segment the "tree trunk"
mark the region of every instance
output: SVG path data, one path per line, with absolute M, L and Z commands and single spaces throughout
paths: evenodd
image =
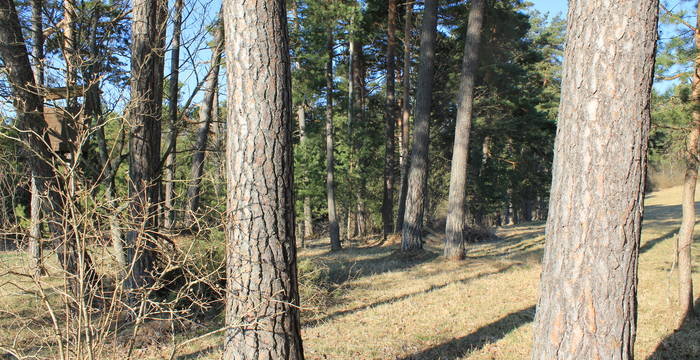
M 228 115 L 226 157 L 227 179 L 227 215 L 225 224 L 227 244 L 227 273 L 226 330 L 223 359 L 304 359 L 300 332 L 299 307 L 296 260 L 292 156 L 291 83 L 285 4 L 283 0 L 254 0 L 243 2 L 225 0 L 223 4 L 225 24 L 225 40 L 228 82 Z
M 539 300 L 534 328 L 533 359 L 599 359 L 622 360 L 633 358 L 637 311 L 637 268 L 643 207 L 648 135 L 650 124 L 649 110 L 657 33 L 658 1 L 612 2 L 600 0 L 582 1 L 569 2 L 568 23 L 561 98 L 553 168 L 553 177 Z M 606 46 L 599 46 L 603 38 Z
M 175 193 L 174 189 L 175 185 L 176 155 L 178 109 L 179 87 L 179 58 L 181 38 L 182 14 L 183 0 L 175 0 L 174 13 L 171 58 L 170 63 L 171 71 L 168 101 L 169 108 L 168 121 L 169 132 L 168 135 L 168 145 L 164 169 L 164 228 L 167 230 L 172 230 L 175 224 L 175 216 L 174 201 Z
M 33 73 L 22 34 L 18 14 L 12 0 L 0 0 L 0 37 L 0 58 L 3 62 L 7 80 L 10 84 L 18 125 L 24 145 L 33 150 L 29 152 L 30 166 L 36 190 L 45 200 L 41 202 L 44 218 L 53 237 L 58 259 L 65 272 L 70 289 L 75 295 L 84 294 L 87 289 L 80 289 L 80 284 L 93 285 L 95 280 L 91 259 L 85 249 L 78 249 L 74 236 L 65 233 L 63 210 L 64 210 L 64 197 L 59 193 L 60 185 L 56 180 L 55 171 L 51 164 L 52 153 L 48 146 L 49 141 L 46 121 L 43 116 L 43 106 L 41 97 L 37 93 Z
M 340 250 L 342 247 L 340 242 L 339 225 L 336 211 L 335 194 L 334 167 L 334 150 L 333 127 L 333 69 L 334 47 L 334 41 L 332 28 L 329 28 L 328 40 L 327 45 L 328 59 L 326 67 L 326 86 L 327 90 L 326 99 L 326 122 L 325 126 L 326 138 L 326 180 L 329 232 L 332 251 Z
M 472 0 L 469 14 L 467 35 L 466 37 L 458 102 L 459 106 L 457 114 L 450 177 L 450 183 L 448 199 L 448 212 L 446 222 L 444 256 L 449 259 L 460 260 L 465 257 L 465 229 L 466 184 L 468 169 L 469 140 L 473 110 L 473 97 L 476 69 L 478 61 L 485 0 Z
M 405 6 L 403 50 L 404 51 L 403 66 L 403 77 L 402 108 L 400 132 L 401 132 L 400 141 L 401 146 L 400 157 L 400 187 L 396 226 L 394 231 L 398 232 L 402 230 L 405 211 L 407 190 L 409 165 L 410 165 L 408 149 L 409 145 L 410 127 L 409 123 L 410 117 L 410 80 L 411 58 L 411 46 L 410 46 L 412 24 L 413 6 L 413 2 L 406 2 Z
M 421 31 L 420 62 L 417 87 L 416 104 L 416 110 L 414 116 L 414 138 L 412 147 L 404 222 L 402 230 L 402 251 L 423 249 L 422 232 L 427 193 L 429 132 L 433 82 L 435 47 L 437 19 L 437 0 L 425 0 L 423 22 Z
M 193 156 L 191 170 L 191 180 L 187 194 L 188 201 L 187 222 L 188 226 L 193 226 L 196 220 L 195 215 L 199 207 L 200 197 L 201 180 L 203 171 L 203 165 L 206 152 L 208 137 L 213 117 L 214 108 L 213 107 L 214 97 L 218 88 L 218 84 L 219 70 L 223 48 L 223 29 L 222 24 L 219 24 L 215 33 L 214 40 L 215 47 L 212 53 L 211 64 L 211 69 L 208 73 L 204 88 L 205 93 L 200 110 L 200 125 L 195 146 L 195 152 Z M 220 16 L 219 21 L 224 21 Z
M 396 107 L 395 96 L 395 58 L 394 51 L 395 47 L 396 17 L 396 0 L 388 0 L 388 13 L 386 63 L 386 98 L 384 111 L 385 131 L 384 185 L 382 209 L 383 231 L 384 238 L 393 231 L 393 197 L 394 175 L 395 129 L 395 111 Z
M 130 230 L 127 235 L 125 250 L 127 263 L 130 268 L 125 284 L 126 289 L 136 289 L 148 286 L 153 282 L 151 273 L 154 268 L 155 254 L 154 234 L 158 226 L 158 215 L 157 208 L 160 197 L 159 175 L 161 129 L 160 129 L 162 93 L 158 88 L 162 83 L 160 69 L 162 62 L 160 50 L 161 38 L 161 9 L 157 0 L 137 0 L 133 2 L 131 84 L 131 99 L 128 111 L 131 128 L 131 134 L 129 144 L 129 193 L 130 201 L 129 208 L 133 223 L 136 228 Z
M 31 182 L 31 216 L 28 248 L 30 256 L 31 268 L 36 276 L 45 274 L 45 270 L 43 266 L 41 241 L 42 237 L 41 226 L 41 197 L 37 189 L 36 180 L 33 176 Z M 37 87 L 41 89 L 44 83 L 44 48 L 43 25 L 43 16 L 42 18 L 43 5 L 42 0 L 32 0 L 32 39 L 33 45 L 32 50 L 34 61 L 34 80 Z
M 40 276 L 46 273 L 43 264 L 41 238 L 42 240 L 41 223 L 41 196 L 36 185 L 37 179 L 33 177 L 31 179 L 31 210 L 30 208 L 31 217 L 28 246 L 28 250 L 30 257 L 30 267 L 35 276 Z
M 304 238 L 311 238 L 314 236 L 313 223 L 311 208 L 311 200 L 309 195 L 304 195 L 303 206 Z M 297 115 L 300 134 L 300 144 L 302 145 L 307 143 L 306 127 L 305 104 L 301 103 L 297 110 Z
M 698 151 L 700 136 L 700 73 L 700 58 L 695 59 L 695 70 L 692 82 L 692 100 L 694 105 L 692 113 L 692 127 L 687 136 L 686 170 L 683 189 L 682 202 L 682 220 L 678 237 L 678 243 L 679 297 L 680 312 L 677 324 L 678 329 L 686 322 L 695 317 L 694 301 L 692 277 L 692 258 L 691 249 L 696 218 L 695 213 L 695 191 L 698 173 L 698 159 L 700 155 Z M 700 24 L 700 18 L 697 18 L 694 38 L 696 49 L 700 49 Z M 696 9 L 696 15 L 700 15 L 700 4 Z

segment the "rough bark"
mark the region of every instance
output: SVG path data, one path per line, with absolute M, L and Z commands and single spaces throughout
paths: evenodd
M 395 148 L 395 113 L 396 109 L 395 90 L 395 49 L 396 43 L 395 39 L 396 27 L 396 0 L 388 0 L 387 38 L 385 87 L 386 89 L 386 96 L 384 110 L 385 134 L 384 182 L 382 210 L 383 232 L 384 238 L 393 231 L 393 200 Z
M 403 78 L 402 101 L 400 133 L 400 145 L 401 149 L 400 154 L 400 184 L 398 208 L 397 213 L 396 232 L 402 231 L 406 202 L 409 165 L 409 145 L 410 127 L 409 123 L 410 117 L 410 80 L 411 58 L 411 38 L 413 7 L 413 2 L 407 2 L 404 16 L 403 61 Z
M 402 250 L 406 251 L 410 250 L 423 249 L 422 232 L 427 193 L 429 133 L 433 81 L 437 16 L 437 0 L 425 0 L 423 20 L 421 31 L 420 61 L 417 86 L 416 103 L 416 108 L 414 116 L 414 136 L 411 153 L 405 215 L 402 231 Z
M 695 59 L 695 71 L 692 80 L 692 93 L 691 98 L 693 103 L 692 120 L 691 128 L 686 140 L 686 169 L 682 197 L 682 219 L 679 232 L 677 249 L 679 276 L 679 317 L 676 325 L 680 328 L 687 321 L 695 317 L 692 275 L 692 259 L 691 248 L 696 220 L 695 207 L 695 194 L 698 172 L 698 163 L 700 155 L 698 151 L 700 136 L 700 73 L 700 57 Z M 694 40 L 696 49 L 700 49 L 700 17 L 696 22 L 696 27 L 694 33 Z M 700 15 L 700 4 L 696 9 L 696 15 Z
M 204 98 L 200 107 L 200 127 L 198 131 L 192 160 L 190 182 L 188 189 L 187 196 L 188 200 L 187 221 L 188 226 L 192 226 L 195 221 L 195 215 L 199 207 L 201 187 L 201 181 L 205 156 L 207 148 L 207 144 L 214 111 L 213 105 L 215 95 L 218 91 L 218 83 L 219 71 L 223 47 L 223 29 L 222 24 L 218 24 L 214 39 L 215 48 L 213 49 L 211 61 L 211 68 L 205 81 L 204 90 Z M 220 17 L 219 21 L 224 21 Z
M 553 178 L 539 301 L 534 326 L 533 359 L 599 359 L 622 360 L 633 359 L 637 308 L 637 271 L 650 120 L 649 108 L 657 33 L 658 0 L 612 2 L 601 0 L 574 0 L 569 3 L 568 24 L 561 97 L 553 167 Z
M 311 210 L 311 200 L 309 195 L 305 195 L 303 201 L 303 214 L 304 232 L 303 234 L 304 238 L 312 238 L 314 235 L 313 224 L 313 220 Z M 307 140 L 306 129 L 306 125 L 305 104 L 300 104 L 297 110 L 297 118 L 299 127 L 300 135 L 300 143 L 301 145 L 305 144 Z
M 25 146 L 30 149 L 28 153 L 32 177 L 36 186 L 36 192 L 45 200 L 41 202 L 44 219 L 53 238 L 58 260 L 65 272 L 70 289 L 76 294 L 84 293 L 86 288 L 80 289 L 80 284 L 88 286 L 94 283 L 94 271 L 91 260 L 85 249 L 78 249 L 74 236 L 66 231 L 65 217 L 63 216 L 64 198 L 59 192 L 60 186 L 51 162 L 53 154 L 48 146 L 49 142 L 46 122 L 43 116 L 43 108 L 42 99 L 37 93 L 32 70 L 22 34 L 18 14 L 12 0 L 0 0 L 0 37 L 0 57 L 4 63 L 6 75 L 12 92 L 12 99 L 17 118 L 17 127 L 22 130 L 21 137 Z
M 176 147 L 178 128 L 177 130 L 179 87 L 179 58 L 181 38 L 182 14 L 183 0 L 176 0 L 174 6 L 172 43 L 171 58 L 170 62 L 171 70 L 168 100 L 169 109 L 168 118 L 168 152 L 166 156 L 164 167 L 164 228 L 168 230 L 172 230 L 175 224 L 175 214 L 174 203 L 175 191 Z
M 452 159 L 450 177 L 450 183 L 448 199 L 448 212 L 446 222 L 444 256 L 449 259 L 460 260 L 465 257 L 465 249 L 466 219 L 465 214 L 468 165 L 469 141 L 473 108 L 473 94 L 478 61 L 485 0 L 472 0 L 469 14 L 467 36 L 466 36 L 459 95 Z
M 160 155 L 162 86 L 162 80 L 158 79 L 161 74 L 162 55 L 160 46 L 162 42 L 161 23 L 162 11 L 159 0 L 137 0 L 133 2 L 131 82 L 131 97 L 128 114 L 131 131 L 129 143 L 129 209 L 132 220 L 132 229 L 128 232 L 125 246 L 126 258 L 129 269 L 125 285 L 127 289 L 137 289 L 151 284 L 155 258 L 155 250 L 154 233 L 158 226 L 158 214 L 157 209 L 160 197 L 159 174 Z
M 227 272 L 226 333 L 224 343 L 224 359 L 304 359 L 300 331 L 296 260 L 292 160 L 291 82 L 285 4 L 283 0 L 256 0 L 241 2 L 225 0 L 223 4 L 225 28 L 229 102 L 228 106 L 226 159 L 227 183 L 227 215 L 226 220 L 227 258 Z
M 333 30 L 329 29 L 327 44 L 328 59 L 326 66 L 326 121 L 325 125 L 326 147 L 326 184 L 329 230 L 329 234 L 332 252 L 342 248 L 340 241 L 340 232 L 335 199 L 334 160 L 333 116 L 333 69 L 334 45 Z

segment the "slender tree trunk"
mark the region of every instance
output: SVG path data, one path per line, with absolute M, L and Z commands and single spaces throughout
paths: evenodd
M 695 317 L 694 300 L 692 276 L 692 258 L 691 249 L 696 218 L 695 211 L 695 194 L 698 172 L 698 163 L 700 155 L 698 150 L 700 137 L 700 73 L 700 58 L 695 59 L 695 70 L 692 82 L 692 100 L 694 105 L 692 113 L 692 128 L 687 136 L 686 170 L 683 189 L 682 202 L 682 220 L 678 237 L 679 296 L 680 313 L 677 324 L 678 329 L 687 321 Z M 700 49 L 700 17 L 696 21 L 696 27 L 694 38 L 696 49 Z M 696 9 L 696 15 L 700 15 L 700 4 Z
M 313 221 L 311 209 L 311 200 L 309 195 L 304 195 L 303 206 L 304 238 L 313 238 L 314 234 L 313 225 Z M 307 140 L 306 127 L 305 104 L 303 103 L 298 106 L 297 112 L 297 116 L 300 133 L 300 144 L 302 145 L 306 144 Z M 306 178 L 305 181 L 309 181 Z
M 223 29 L 222 24 L 219 24 L 215 33 L 214 41 L 215 47 L 212 53 L 211 64 L 211 69 L 208 74 L 205 83 L 204 92 L 204 97 L 200 110 L 200 125 L 195 146 L 195 152 L 192 159 L 191 176 L 191 180 L 188 190 L 188 209 L 187 213 L 188 219 L 188 226 L 192 226 L 196 222 L 195 215 L 199 207 L 201 182 L 204 161 L 209 133 L 214 111 L 213 104 L 218 85 L 219 70 L 223 48 Z M 224 21 L 220 17 L 218 21 Z
M 403 52 L 404 50 L 403 67 L 403 82 L 401 123 L 400 130 L 401 134 L 400 139 L 401 148 L 400 155 L 400 187 L 396 226 L 395 231 L 398 232 L 402 230 L 405 211 L 408 180 L 408 174 L 410 162 L 409 155 L 409 145 L 410 127 L 409 123 L 410 117 L 410 80 L 411 58 L 411 38 L 413 7 L 413 2 L 406 2 L 405 7 Z
M 569 2 L 568 23 L 560 108 L 553 166 L 553 178 L 539 299 L 533 334 L 533 359 L 599 359 L 620 360 L 633 359 L 637 312 L 637 270 L 644 195 L 648 135 L 650 124 L 650 100 L 657 35 L 658 1 L 612 2 L 602 0 L 574 1 Z M 600 46 L 600 39 L 605 39 L 606 46 Z
M 384 187 L 382 209 L 383 231 L 384 238 L 393 231 L 393 192 L 394 180 L 395 124 L 395 112 L 396 108 L 395 93 L 395 58 L 394 51 L 395 47 L 396 17 L 396 0 L 388 0 L 388 13 L 386 63 L 386 98 L 384 111 L 385 133 L 384 183 Z
M 225 0 L 222 5 L 224 10 L 228 85 L 228 130 L 226 153 L 227 183 L 227 215 L 225 224 L 227 244 L 227 280 L 226 323 L 228 328 L 225 334 L 223 359 L 284 359 L 295 360 L 304 358 L 300 328 L 296 259 L 292 156 L 291 82 L 285 4 L 283 0 L 254 0 L 243 2 Z
M 183 0 L 176 0 L 174 7 L 174 14 L 171 59 L 170 61 L 171 71 L 168 101 L 169 108 L 168 121 L 169 132 L 168 135 L 168 152 L 166 156 L 164 170 L 164 228 L 167 230 L 172 230 L 175 224 L 175 208 L 174 210 L 175 185 L 176 153 L 178 108 L 179 88 L 179 58 L 181 38 L 182 12 Z
M 162 63 L 160 48 L 161 40 L 161 9 L 157 0 L 137 0 L 133 2 L 131 82 L 131 100 L 128 112 L 131 128 L 131 134 L 129 144 L 129 179 L 130 213 L 135 227 L 128 232 L 126 242 L 126 261 L 130 268 L 125 284 L 126 289 L 136 289 L 150 285 L 153 281 L 151 273 L 154 268 L 155 252 L 155 241 L 153 237 L 158 225 L 158 213 L 157 208 L 160 197 L 159 174 L 161 129 L 160 129 L 162 94 L 161 80 L 157 77 L 162 75 L 160 67 Z
M 329 29 L 327 45 L 328 59 L 326 67 L 326 86 L 327 90 L 326 99 L 326 166 L 327 166 L 326 173 L 327 204 L 328 208 L 329 232 L 332 252 L 342 248 L 340 241 L 339 226 L 336 210 L 335 193 L 334 168 L 334 150 L 333 127 L 333 69 L 334 47 L 334 41 L 332 28 Z
M 469 142 L 471 123 L 473 112 L 473 94 L 478 61 L 485 0 L 472 0 L 469 14 L 468 25 L 460 83 L 459 100 L 459 106 L 457 114 L 451 168 L 448 201 L 448 212 L 446 222 L 444 256 L 449 259 L 460 260 L 465 257 L 465 232 L 466 228 L 465 217 L 467 172 L 469 168 L 468 164 Z
M 418 77 L 416 101 L 416 108 L 414 118 L 414 137 L 411 154 L 407 192 L 406 207 L 402 232 L 402 250 L 406 251 L 411 250 L 422 249 L 423 245 L 422 236 L 423 224 L 427 194 L 428 164 L 429 132 L 433 82 L 435 47 L 437 20 L 437 0 L 425 0 L 423 22 L 421 31 L 420 62 Z
M 93 285 L 95 280 L 91 259 L 85 249 L 78 249 L 74 236 L 65 233 L 63 210 L 64 206 L 64 197 L 59 194 L 60 184 L 57 183 L 54 169 L 51 164 L 52 153 L 48 146 L 49 140 L 46 121 L 43 116 L 43 106 L 41 97 L 37 93 L 33 73 L 22 34 L 18 14 L 12 0 L 0 0 L 0 37 L 0 58 L 3 62 L 6 76 L 11 88 L 14 107 L 16 112 L 18 129 L 22 130 L 21 135 L 24 145 L 31 149 L 29 153 L 31 174 L 38 193 L 45 199 L 41 203 L 45 221 L 53 238 L 58 259 L 64 270 L 71 290 L 76 295 L 84 294 L 85 288 L 79 290 L 79 284 Z
M 28 249 L 30 255 L 31 267 L 36 276 L 45 274 L 45 270 L 43 266 L 41 241 L 42 237 L 41 226 L 41 197 L 36 184 L 36 179 L 32 176 L 31 183 L 31 207 L 30 211 L 31 215 Z M 42 17 L 43 5 L 42 0 L 32 0 L 32 39 L 33 45 L 32 50 L 34 61 L 34 79 L 35 83 L 40 90 L 43 86 L 44 82 L 44 48 L 43 25 L 43 15 Z
M 41 238 L 42 240 L 41 223 L 41 196 L 36 185 L 37 179 L 32 176 L 31 183 L 31 219 L 29 235 L 28 250 L 30 257 L 30 266 L 35 276 L 40 276 L 46 273 L 43 264 Z

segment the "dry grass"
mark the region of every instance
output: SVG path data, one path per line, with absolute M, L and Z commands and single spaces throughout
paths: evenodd
M 500 241 L 479 244 L 470 248 L 468 259 L 460 264 L 441 260 L 441 233 L 430 233 L 427 237 L 426 252 L 407 257 L 399 253 L 396 237 L 380 245 L 378 239 L 371 238 L 345 243 L 346 249 L 330 254 L 325 239 L 307 242 L 309 247 L 300 251 L 300 261 L 306 262 L 307 286 L 312 285 L 303 296 L 303 336 L 307 359 L 528 359 L 531 340 L 531 326 L 536 302 L 543 241 L 543 223 L 499 228 Z M 640 264 L 638 333 L 635 351 L 637 359 L 700 359 L 700 326 L 690 324 L 674 333 L 676 273 L 670 272 L 673 262 L 674 238 L 680 219 L 680 188 L 669 188 L 647 196 Z M 212 336 L 184 347 L 179 353 L 179 359 L 220 359 L 221 336 Z M 0 308 L 21 306 L 30 315 L 34 306 L 2 296 Z M 0 342 L 9 341 L 12 331 L 6 330 L 7 319 L 0 312 Z M 144 350 L 142 358 L 162 358 L 164 350 L 155 347 Z M 20 256 L 16 253 L 3 253 L 1 257 Z M 194 334 L 180 334 L 184 339 Z M 694 253 L 699 254 L 700 248 L 694 247 Z

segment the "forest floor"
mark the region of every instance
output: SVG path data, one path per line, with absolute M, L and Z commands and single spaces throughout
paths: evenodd
M 529 359 L 532 323 L 535 310 L 544 237 L 544 223 L 533 223 L 497 229 L 500 240 L 469 246 L 467 261 L 456 263 L 441 259 L 442 233 L 428 231 L 424 253 L 408 256 L 399 253 L 398 237 L 391 237 L 385 244 L 374 238 L 345 242 L 343 251 L 330 253 L 327 239 L 307 240 L 307 247 L 299 251 L 299 265 L 302 281 L 302 334 L 306 359 Z M 680 186 L 651 193 L 647 196 L 641 246 L 638 299 L 639 305 L 637 338 L 635 349 L 636 359 L 700 359 L 700 325 L 692 322 L 675 332 L 677 272 L 673 270 L 674 238 L 680 222 Z M 9 327 L 9 313 L 41 311 L 41 304 L 22 295 L 5 293 L 0 287 L 0 347 L 16 340 L 16 331 Z M 188 344 L 178 351 L 175 359 L 220 359 L 222 335 L 213 335 Z M 161 359 L 169 355 L 170 348 L 166 343 L 137 351 L 140 359 Z M 177 335 L 184 339 L 221 327 L 221 316 L 216 316 L 207 329 Z M 694 264 L 700 261 L 700 227 L 696 227 Z M 695 267 L 694 282 L 700 284 L 699 270 Z M 24 256 L 16 251 L 1 256 Z

